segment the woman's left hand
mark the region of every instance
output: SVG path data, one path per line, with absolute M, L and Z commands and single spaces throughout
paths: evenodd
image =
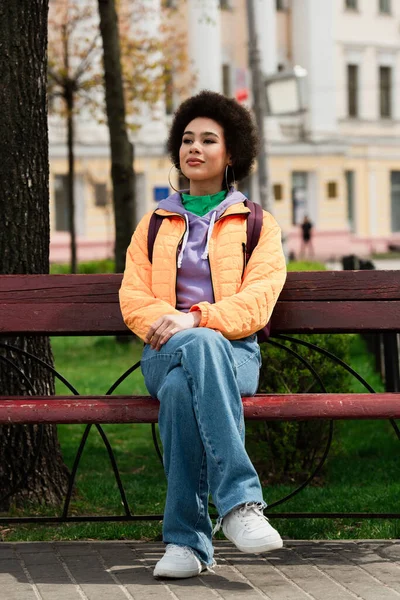
M 193 312 L 176 314 L 170 314 L 164 315 L 155 321 L 151 326 L 145 338 L 145 343 L 150 344 L 153 349 L 160 350 L 161 346 L 167 342 L 173 335 L 180 331 L 193 328 L 198 327 L 201 319 L 201 311 L 195 311 Z

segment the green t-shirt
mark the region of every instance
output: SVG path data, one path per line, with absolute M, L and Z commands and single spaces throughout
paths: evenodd
M 202 217 L 210 211 L 217 206 L 225 199 L 227 195 L 227 191 L 222 191 L 211 195 L 197 196 L 181 193 L 183 206 L 190 212 L 198 216 Z

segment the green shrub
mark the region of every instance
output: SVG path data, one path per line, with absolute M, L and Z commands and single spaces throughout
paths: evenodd
M 264 483 L 269 482 L 297 481 L 302 480 L 309 474 L 324 450 L 329 430 L 329 421 L 285 421 L 249 422 L 246 427 L 246 448 Z M 311 372 L 300 360 L 281 348 L 275 347 L 271 343 L 261 344 L 263 363 L 260 375 L 259 392 L 268 393 L 301 393 L 322 392 L 321 386 Z M 349 390 L 350 375 L 341 367 L 322 354 L 295 343 L 285 341 L 286 345 L 312 364 L 328 392 L 344 392 Z M 329 335 L 315 334 L 313 335 L 292 335 L 291 337 L 309 342 L 329 351 L 345 362 L 349 361 L 350 335 Z

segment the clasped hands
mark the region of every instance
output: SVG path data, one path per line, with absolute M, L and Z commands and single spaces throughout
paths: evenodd
M 195 311 L 187 313 L 182 312 L 178 314 L 176 313 L 164 315 L 155 321 L 151 326 L 145 338 L 145 343 L 150 344 L 153 349 L 160 350 L 161 346 L 167 342 L 173 335 L 180 331 L 193 328 L 198 327 L 201 320 L 201 311 Z

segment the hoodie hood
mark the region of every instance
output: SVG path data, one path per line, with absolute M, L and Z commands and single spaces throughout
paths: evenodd
M 246 198 L 242 193 L 232 188 L 224 200 L 216 207 L 200 218 L 206 218 L 210 221 L 212 213 L 216 212 L 215 220 L 219 219 L 228 207 L 237 203 L 243 203 Z M 182 203 L 180 192 L 175 192 L 167 198 L 159 202 L 158 208 L 183 215 L 194 215 L 186 210 Z M 182 190 L 187 194 L 189 190 Z

